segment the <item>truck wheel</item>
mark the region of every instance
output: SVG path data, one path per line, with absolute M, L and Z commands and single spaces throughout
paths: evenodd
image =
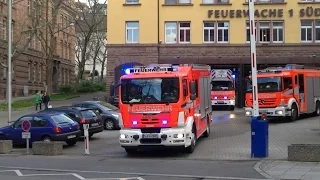
M 316 116 L 320 116 L 320 103 L 318 100 L 316 103 L 316 108 L 314 114 Z
M 231 106 L 230 109 L 232 111 L 234 111 L 235 107 L 233 106 Z
M 130 155 L 131 154 L 137 153 L 137 149 L 135 148 L 125 148 L 125 151 L 128 152 L 126 153 Z
M 76 144 L 77 142 L 78 141 L 74 139 L 72 140 L 67 140 L 66 143 L 70 146 L 72 146 Z
M 194 152 L 196 146 L 197 140 L 196 133 L 196 129 L 194 125 L 192 129 L 192 134 L 191 145 L 187 147 L 186 148 L 186 152 L 191 154 L 192 153 Z
M 298 109 L 296 105 L 297 104 L 293 104 L 291 108 L 291 116 L 289 117 L 289 121 L 292 122 L 297 120 L 298 118 Z
M 210 127 L 210 121 L 208 117 L 207 120 L 207 128 L 204 134 L 204 137 L 209 137 L 210 135 L 210 130 L 211 132 Z

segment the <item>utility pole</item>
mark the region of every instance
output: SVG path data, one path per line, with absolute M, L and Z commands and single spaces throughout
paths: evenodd
M 12 66 L 11 62 L 12 54 L 12 17 L 12 0 L 8 0 L 8 57 L 7 69 L 8 71 L 7 83 L 8 105 L 8 126 L 11 122 L 11 115 L 12 97 L 12 76 L 11 78 L 12 72 Z

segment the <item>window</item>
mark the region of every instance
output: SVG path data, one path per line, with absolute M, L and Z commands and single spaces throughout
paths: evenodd
M 290 77 L 284 77 L 283 81 L 284 81 L 283 85 L 284 83 L 284 90 L 288 89 L 292 89 L 293 85 L 292 87 L 292 78 Z
M 68 45 L 68 49 L 67 47 L 68 51 L 67 59 L 71 59 L 71 52 L 70 54 L 71 49 L 70 42 Z
M 38 40 L 38 50 L 41 51 L 42 50 L 41 45 L 41 40 Z
M 41 78 L 42 74 L 42 64 L 39 64 L 39 70 L 38 68 L 39 73 L 38 71 L 39 75 L 39 82 L 43 81 L 42 80 L 42 76 Z
M 28 81 L 31 81 L 31 62 L 29 62 L 28 65 Z
M 191 0 L 165 0 L 165 4 L 191 4 Z
M 7 68 L 6 67 L 3 67 L 3 79 L 5 79 L 7 77 Z M 5 60 L 3 62 L 4 65 L 7 65 L 7 62 Z M 5 59 L 5 58 L 4 58 Z
M 225 3 L 229 3 L 229 0 L 203 0 L 203 4 L 219 4 L 222 3 L 220 4 Z
M 7 33 L 6 35 L 7 25 L 7 20 L 5 19 L 3 20 L 2 29 L 2 39 L 5 40 L 6 40 L 6 37 Z
M 313 37 L 312 33 L 313 35 L 313 22 L 310 20 L 304 20 L 302 21 L 301 22 L 301 42 L 312 42 Z
M 33 40 L 33 49 L 36 49 L 37 40 L 36 39 L 36 35 L 34 33 Z
M 316 35 L 315 39 L 316 41 L 320 41 L 320 20 L 316 20 L 315 23 L 315 37 Z
M 42 117 L 34 117 L 34 118 L 31 122 L 31 127 L 43 127 L 47 126 L 47 121 Z
M 227 43 L 229 40 L 229 22 L 218 22 L 217 25 L 218 25 L 217 29 L 218 33 L 217 34 L 218 38 L 217 38 L 219 43 Z
M 34 65 L 33 68 L 33 80 L 35 83 L 36 79 L 36 63 L 32 64 Z
M 285 1 L 283 0 L 254 0 L 255 3 L 279 3 L 280 1 L 280 3 Z M 247 3 L 250 1 L 246 0 L 245 2 Z
M 139 2 L 139 0 L 126 0 L 126 4 L 138 4 Z
M 179 42 L 182 43 L 190 43 L 190 23 L 186 23 L 182 22 L 184 23 L 179 23 L 179 37 L 180 35 Z
M 27 120 L 32 121 L 33 118 L 31 117 L 25 116 L 27 117 L 23 117 L 16 121 L 13 126 L 15 129 L 22 128 L 21 125 L 23 121 Z
M 273 36 L 273 42 L 283 42 L 284 36 L 283 26 L 283 22 L 272 22 Z
M 27 4 L 28 8 L 28 15 L 30 15 L 31 9 L 31 0 L 28 0 L 28 6 Z
M 215 33 L 215 23 L 213 22 L 204 22 L 203 25 L 203 42 L 206 43 L 211 43 L 215 41 L 214 35 Z
M 250 40 L 251 36 L 250 38 L 251 34 L 250 27 L 250 23 L 248 20 L 246 23 L 246 41 L 249 42 L 250 42 L 251 38 Z M 255 39 L 257 42 L 257 21 L 255 24 Z
M 168 22 L 166 23 L 165 24 L 165 43 L 176 43 L 177 41 L 176 36 L 177 38 L 177 24 L 174 22 Z
M 270 22 L 259 22 L 259 41 L 262 42 L 270 42 L 271 33 L 270 32 Z
M 64 47 L 63 41 L 60 42 L 61 48 L 61 57 L 63 58 L 64 53 L 64 49 L 63 45 Z
M 301 2 L 320 2 L 320 0 L 301 0 Z
M 138 43 L 139 41 L 139 22 L 127 22 L 126 25 L 126 43 Z

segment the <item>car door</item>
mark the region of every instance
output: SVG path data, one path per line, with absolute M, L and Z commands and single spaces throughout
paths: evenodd
M 21 126 L 23 121 L 27 120 L 32 121 L 33 117 L 29 116 L 24 116 L 26 117 L 23 117 L 18 120 L 11 126 L 11 130 L 9 132 L 7 137 L 12 140 L 14 144 L 24 144 L 26 143 L 25 139 L 22 139 L 22 135 L 23 129 L 22 131 L 22 126 Z
M 45 117 L 41 116 L 34 116 L 34 117 L 31 122 L 31 130 L 30 128 L 31 136 L 31 142 L 42 140 L 41 139 L 44 135 L 48 135 L 52 132 L 51 131 L 52 128 L 48 126 L 48 122 Z
M 93 110 L 99 114 L 103 113 L 103 111 L 97 106 L 93 104 L 85 104 L 87 109 L 88 108 L 89 108 Z

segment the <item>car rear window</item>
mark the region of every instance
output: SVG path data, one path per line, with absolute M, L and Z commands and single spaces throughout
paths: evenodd
M 63 114 L 58 114 L 60 115 L 52 115 L 51 117 L 56 124 L 73 123 L 75 122 L 70 118 L 67 116 Z
M 90 118 L 95 117 L 98 115 L 96 113 L 91 110 L 83 110 L 85 111 L 80 111 L 81 115 L 85 118 Z

